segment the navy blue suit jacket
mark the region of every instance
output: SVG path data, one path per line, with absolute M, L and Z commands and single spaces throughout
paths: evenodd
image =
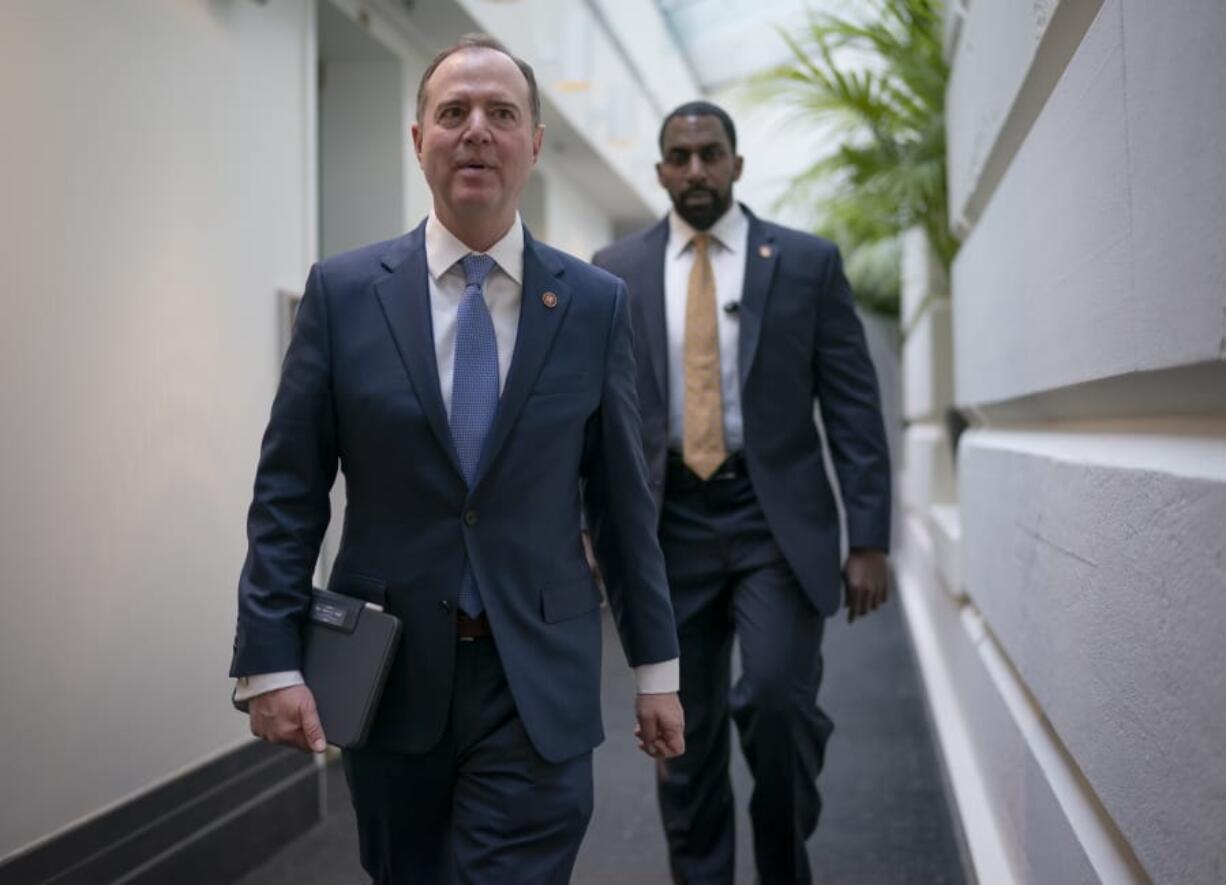
M 745 208 L 749 224 L 744 286 L 739 308 L 738 368 L 741 387 L 745 455 L 750 479 L 776 541 L 809 598 L 823 614 L 832 615 L 841 604 L 841 568 L 837 512 L 832 488 L 826 476 L 814 414 L 815 401 L 820 408 L 846 511 L 850 547 L 889 550 L 891 486 L 888 454 L 876 378 L 836 247 L 827 240 L 760 220 Z M 657 505 L 662 500 L 668 443 L 668 365 L 664 280 L 669 228 L 668 219 L 601 250 L 592 261 L 625 280 L 630 294 L 645 449 Z
M 633 666 L 676 657 L 675 631 L 644 462 L 625 285 L 605 272 L 525 236 L 522 303 L 515 352 L 472 489 L 461 474 L 440 391 L 431 320 L 423 225 L 403 237 L 327 259 L 311 270 L 263 443 L 248 524 L 249 549 L 239 583 L 239 616 L 231 676 L 299 669 L 301 627 L 321 538 L 329 521 L 329 493 L 339 464 L 345 475 L 347 498 L 342 538 L 328 588 L 381 602 L 404 621 L 403 637 L 368 744 L 404 752 L 423 752 L 438 742 L 447 720 L 456 649 L 456 603 L 465 553 L 472 563 L 512 695 L 529 737 L 543 757 L 556 762 L 587 751 L 600 742 L 600 596 L 585 559 L 580 533 L 580 483 L 586 480 L 591 520 L 606 526 L 597 549 L 627 658 Z

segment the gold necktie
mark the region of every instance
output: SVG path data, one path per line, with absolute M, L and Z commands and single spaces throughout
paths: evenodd
M 708 254 L 709 236 L 701 232 L 692 240 L 694 259 L 688 285 L 683 353 L 685 390 L 683 444 L 683 461 L 701 479 L 707 480 L 727 458 L 724 434 L 719 344 L 714 279 Z

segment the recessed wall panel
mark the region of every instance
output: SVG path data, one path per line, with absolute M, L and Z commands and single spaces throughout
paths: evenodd
M 1220 247 L 1226 228 L 1226 176 L 1219 156 L 1226 120 L 1209 109 L 1220 105 L 1222 67 L 1212 49 L 1226 39 L 1225 9 L 1161 14 L 1146 5 L 1124 7 L 1115 1 L 1105 3 L 957 258 L 954 269 L 957 402 L 964 405 L 989 405 L 1091 381 L 1223 359 L 1226 350 L 1226 260 Z
M 1104 7 L 1001 183 L 992 202 L 958 255 L 954 268 L 954 317 L 956 397 L 960 404 L 982 404 L 1127 371 L 1135 365 L 1135 333 L 1129 251 L 1130 237 L 1122 52 L 1118 39 L 1118 10 Z
M 951 334 L 951 307 L 948 299 L 938 299 L 922 312 L 905 339 L 902 348 L 904 416 L 909 420 L 942 420 L 946 409 L 953 401 L 953 368 L 951 364 L 954 356 Z
M 1041 35 L 1029 3 L 1019 2 L 1000 3 L 972 2 L 964 13 L 947 92 L 949 189 L 951 217 L 962 214 L 998 136 L 1000 128 L 1022 85 Z
M 963 438 L 959 480 L 963 518 L 964 577 L 968 593 L 1089 784 L 1150 875 L 1158 881 L 1209 882 L 1226 868 L 1226 803 L 1226 684 L 1220 651 L 1226 619 L 1226 441 L 1219 435 L 1004 433 L 976 431 Z
M 1129 142 L 1132 234 L 1131 259 L 1135 294 L 1138 361 L 1144 365 L 1168 364 L 1173 360 L 1209 359 L 1226 360 L 1226 118 L 1226 4 L 1217 0 L 1182 0 L 1176 8 L 1143 0 L 1125 0 L 1123 7 L 1126 120 Z M 1226 410 L 1226 391 L 1221 392 Z

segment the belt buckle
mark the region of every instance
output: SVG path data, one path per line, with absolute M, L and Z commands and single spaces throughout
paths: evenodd
M 478 639 L 482 639 L 490 635 L 488 624 L 483 615 L 476 618 L 469 618 L 460 612 L 456 623 L 459 642 L 472 642 Z

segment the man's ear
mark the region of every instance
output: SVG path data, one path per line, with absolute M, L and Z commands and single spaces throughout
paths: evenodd
M 663 172 L 663 162 L 657 162 L 655 165 L 655 170 L 657 174 L 657 180 L 660 185 L 667 188 Z
M 743 169 L 743 156 L 737 155 L 734 160 L 734 166 L 732 180 L 734 182 L 738 181 L 741 177 Z
M 422 136 L 422 132 L 420 124 L 415 120 L 411 126 L 411 135 L 414 147 L 415 154 L 420 165 L 421 158 Z
M 545 129 L 545 124 L 537 124 L 533 136 L 533 152 L 532 156 L 534 165 L 536 163 L 543 146 L 543 140 Z

